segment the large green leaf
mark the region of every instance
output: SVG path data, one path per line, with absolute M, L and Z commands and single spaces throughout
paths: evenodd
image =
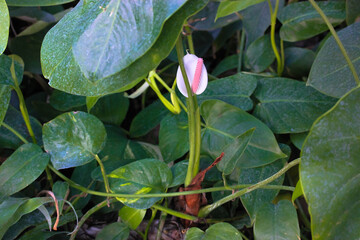
M 9 106 L 4 119 L 4 122 L 14 129 L 24 137 L 30 142 L 32 142 L 32 139 L 29 133 L 20 111 L 16 110 L 13 106 L 9 105 Z M 24 143 L 20 138 L 3 126 L 0 126 L 0 144 L 3 148 L 16 149 Z M 42 127 L 40 122 L 36 119 L 30 116 L 30 123 L 34 132 L 37 143 L 42 147 Z
M 291 202 L 286 200 L 282 200 L 277 204 L 268 203 L 264 204 L 262 208 L 257 213 L 254 227 L 254 231 L 255 239 L 280 240 L 300 240 L 300 232 L 297 214 L 295 209 Z
M 94 115 L 99 118 L 102 122 L 115 125 L 120 126 L 122 122 L 125 118 L 129 107 L 129 99 L 124 97 L 122 93 L 116 93 L 118 94 L 113 94 L 100 98 L 92 108 L 91 107 L 90 113 Z
M 1 239 L 6 232 L 9 227 L 18 221 L 21 217 L 22 216 L 35 210 L 44 204 L 52 201 L 51 198 L 40 198 L 24 199 L 12 198 L 8 198 L 8 199 L 1 203 L 0 206 L 0 212 L 2 213 L 0 219 L 0 237 Z
M 148 106 L 138 113 L 132 121 L 130 128 L 130 135 L 133 137 L 139 137 L 144 135 L 148 133 L 154 128 L 158 125 L 159 125 L 161 121 L 169 112 L 168 110 L 159 99 Z
M 281 22 L 283 24 L 280 30 L 280 36 L 284 41 L 288 41 L 293 42 L 302 40 L 310 38 L 323 32 L 329 29 L 326 24 L 320 15 L 310 3 L 311 2 L 301 2 L 290 4 L 281 10 L 279 12 L 278 18 Z M 317 3 L 334 26 L 338 25 L 345 20 L 345 3 L 342 1 L 321 1 Z
M 163 158 L 166 163 L 173 161 L 179 158 L 189 151 L 189 132 L 188 127 L 187 114 L 183 112 L 182 114 L 177 115 L 169 114 L 161 121 L 159 135 L 159 145 Z
M 240 108 L 245 111 L 251 110 L 253 106 L 253 103 L 250 97 L 257 85 L 257 81 L 255 77 L 247 74 L 238 73 L 234 75 L 224 78 L 209 82 L 206 91 L 197 97 L 200 105 L 204 100 L 215 99 L 220 100 L 233 105 Z
M 130 228 L 134 230 L 138 228 L 138 227 L 145 217 L 146 211 L 145 209 L 137 209 L 131 208 L 127 206 L 123 206 L 120 210 L 119 213 L 119 217 L 120 217 L 122 222 L 123 222 Z
M 47 6 L 58 5 L 74 1 L 75 0 L 6 0 L 7 4 L 10 6 Z
M 212 73 L 212 75 L 217 76 L 229 70 L 237 68 L 238 64 L 239 58 L 237 54 L 236 54 L 225 57 L 216 67 L 215 67 Z
M 225 155 L 224 156 L 219 164 L 217 164 L 217 168 L 226 175 L 227 175 L 231 174 L 236 166 L 242 167 L 240 166 L 244 163 L 241 163 L 240 161 L 253 135 L 253 133 L 255 129 L 253 128 L 235 138 L 234 141 L 233 141 L 224 147 L 223 151 Z
M 44 148 L 51 156 L 51 161 L 56 169 L 61 169 L 79 166 L 87 163 L 94 159 L 94 155 L 100 152 L 105 145 L 106 135 L 105 129 L 101 121 L 92 115 L 82 112 L 70 112 L 60 115 L 43 126 L 43 134 Z
M 331 36 L 320 50 L 312 66 L 307 84 L 328 95 L 339 98 L 357 85 L 345 59 L 333 37 Z M 352 62 L 356 70 L 358 75 L 360 75 L 360 43 L 358 40 L 360 37 L 360 23 L 355 23 L 337 32 L 340 40 L 344 46 L 348 55 Z
M 10 22 L 10 18 L 8 9 L 5 0 L 0 0 L 0 55 L 3 53 L 7 45 L 9 33 Z
M 0 85 L 0 126 L 4 119 L 9 105 L 11 94 L 11 89 L 9 86 L 5 85 Z
M 41 148 L 37 145 L 30 143 L 20 146 L 0 167 L 0 195 L 7 195 L 9 196 L 19 191 L 24 188 L 30 184 L 41 175 L 47 165 L 49 161 L 49 155 L 43 152 Z
M 52 107 L 56 109 L 56 110 L 63 111 L 77 110 L 84 106 L 86 103 L 86 98 L 87 97 L 74 95 L 61 91 L 55 89 L 52 93 L 49 100 Z
M 172 175 L 171 171 L 165 163 L 155 159 L 144 159 L 126 165 L 115 170 L 109 174 L 110 186 L 111 190 L 116 193 L 137 194 L 158 193 L 165 192 L 171 183 L 172 181 Z M 145 209 L 151 207 L 156 202 L 160 200 L 160 198 L 116 198 L 129 207 L 140 209 Z
M 360 88 L 356 88 L 341 98 L 334 107 L 315 122 L 303 146 L 301 154 L 300 177 L 305 197 L 308 203 L 311 220 L 312 235 L 314 239 L 325 239 L 327 240 L 338 239 L 340 235 L 342 239 L 357 239 L 360 235 L 360 227 L 359 229 L 360 215 L 360 163 L 359 159 L 360 151 L 360 124 L 359 120 L 360 116 Z
M 251 220 L 251 223 L 254 223 L 256 214 L 257 214 L 264 203 L 269 203 L 273 201 L 276 196 L 279 192 L 279 190 L 263 189 L 258 189 L 251 192 L 241 196 L 241 200 Z M 272 163 L 261 167 L 246 169 L 240 169 L 240 174 L 238 180 L 238 184 L 255 184 L 271 176 L 280 170 L 284 165 L 286 159 L 280 159 Z M 272 184 L 278 185 L 282 185 L 285 177 L 283 174 L 282 176 L 273 181 Z M 289 157 L 291 153 L 291 149 L 286 145 L 281 146 L 285 146 L 281 148 Z
M 102 95 L 113 92 L 119 89 L 126 90 L 133 86 L 160 63 L 170 52 L 180 32 L 185 19 L 205 5 L 206 0 L 197 0 L 191 1 L 179 0 L 172 2 L 162 0 L 146 1 L 139 5 L 133 1 L 107 0 L 100 1 L 91 0 L 82 1 L 53 28 L 49 31 L 44 40 L 41 53 L 41 58 L 44 75 L 50 79 L 50 85 L 60 90 L 74 94 L 92 96 Z
M 270 79 L 260 79 L 254 95 L 259 101 L 254 111 L 254 115 L 267 124 L 274 133 L 295 133 L 308 131 L 315 120 L 332 106 L 334 105 L 336 99 L 330 97 L 322 94 L 314 89 L 306 86 L 304 82 L 294 80 L 285 78 L 274 78 Z
M 19 62 L 16 60 L 22 61 L 18 56 L 14 55 L 11 56 L 13 57 L 10 57 L 3 54 L 1 55 L 0 56 L 0 84 L 7 85 L 15 86 L 14 81 L 11 74 L 11 68 L 12 64 L 14 64 L 15 72 L 18 84 L 20 85 L 21 81 L 22 81 L 23 75 L 24 66 Z
M 205 121 L 206 125 L 202 135 L 202 151 L 213 157 L 214 159 L 219 156 L 223 148 L 234 140 L 236 137 L 250 129 L 255 127 L 255 130 L 248 146 L 239 161 L 242 163 L 242 167 L 247 168 L 261 166 L 272 162 L 278 159 L 286 156 L 280 149 L 273 134 L 269 128 L 259 120 L 246 112 L 229 104 L 216 100 L 207 100 L 201 105 L 200 112 Z
M 359 19 L 360 15 L 360 5 L 359 5 L 357 0 L 346 0 L 346 21 L 348 25 L 349 25 L 353 23 Z
M 126 224 L 119 222 L 115 222 L 104 227 L 96 236 L 96 240 L 110 240 L 108 239 L 115 240 L 127 240 L 129 236 L 130 232 L 130 230 L 127 226 Z
M 240 234 L 237 229 L 228 223 L 224 222 L 220 222 L 222 223 L 218 223 L 211 226 L 204 232 L 200 229 L 196 227 L 190 228 L 187 232 L 185 238 L 185 240 L 242 240 L 242 238 Z
M 315 53 L 311 50 L 306 48 L 292 47 L 287 47 L 284 52 L 285 58 L 285 68 L 289 75 L 293 77 L 301 79 L 301 77 L 307 77 L 310 71 L 312 65 L 315 59 Z
M 270 35 L 264 35 L 256 40 L 250 44 L 245 53 L 245 66 L 250 69 L 257 73 L 262 72 L 268 68 L 272 63 L 275 59 L 275 55 L 271 45 Z
M 218 8 L 216 18 L 224 17 L 231 14 L 245 9 L 248 7 L 262 2 L 266 0 L 243 0 L 241 1 L 225 1 L 221 2 Z

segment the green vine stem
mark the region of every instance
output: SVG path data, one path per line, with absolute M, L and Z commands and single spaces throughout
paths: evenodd
M 298 165 L 300 162 L 300 158 L 297 159 L 287 164 L 279 171 L 270 177 L 253 185 L 243 189 L 235 193 L 225 197 L 214 203 L 206 206 L 200 209 L 198 216 L 203 218 L 207 216 L 211 211 L 227 202 L 228 202 L 243 195 L 259 188 L 273 181 L 278 178 L 291 168 L 294 166 Z
M 192 216 L 187 214 L 176 211 L 165 207 L 157 204 L 155 204 L 151 207 L 153 208 L 174 216 L 184 219 L 192 221 L 194 221 L 198 219 L 196 216 Z
M 274 11 L 273 11 L 271 2 L 272 1 L 268 0 L 269 9 L 270 13 L 271 23 L 271 31 L 270 35 L 271 39 L 271 43 L 273 51 L 277 60 L 277 73 L 280 77 L 281 75 L 284 67 L 282 63 L 284 63 L 283 62 L 280 55 L 276 45 L 275 39 L 275 35 L 277 14 L 279 6 L 279 0 L 276 0 Z
M 190 26 L 188 23 L 185 27 L 185 30 L 187 38 L 189 50 L 191 54 L 195 54 L 195 52 L 192 36 L 192 32 L 190 28 Z
M 160 240 L 162 235 L 162 233 L 165 223 L 167 215 L 167 213 L 165 212 L 161 212 L 159 224 L 157 232 L 157 235 L 155 240 Z M 167 207 L 167 199 L 165 199 L 164 206 Z
M 323 19 L 324 21 L 327 25 L 330 31 L 339 47 L 343 55 L 346 60 L 353 75 L 357 85 L 360 85 L 360 82 L 359 77 L 356 71 L 354 66 L 349 57 L 346 50 L 343 45 L 336 32 L 334 28 L 327 17 L 318 5 L 314 0 L 309 0 L 309 1 L 311 4 Z
M 109 185 L 108 179 L 106 173 L 105 168 L 101 160 L 97 154 L 94 155 L 94 156 L 100 167 L 104 182 L 105 188 L 107 193 L 110 193 L 111 191 Z
M 198 172 L 199 168 L 200 158 L 201 134 L 201 130 L 200 111 L 197 102 L 196 95 L 193 95 L 188 79 L 183 62 L 184 52 L 183 48 L 181 34 L 177 41 L 176 45 L 176 49 L 179 63 L 186 87 L 188 95 L 187 102 L 188 115 L 189 137 L 189 164 L 185 181 L 185 187 L 189 185 Z
M 248 184 L 244 184 L 225 187 L 216 187 L 208 188 L 197 190 L 180 192 L 164 193 L 140 194 L 128 194 L 112 193 L 108 193 L 91 190 L 74 182 L 70 179 L 63 175 L 60 171 L 56 170 L 53 166 L 49 165 L 49 168 L 57 175 L 65 181 L 72 187 L 77 189 L 85 193 L 91 194 L 99 196 L 109 197 L 128 198 L 142 198 L 165 197 L 173 197 L 185 195 L 197 194 L 210 192 L 223 191 L 229 191 L 244 188 L 250 188 L 256 185 Z M 257 188 L 268 189 L 273 189 L 289 191 L 294 191 L 295 188 L 290 186 L 274 185 L 266 185 L 264 184 Z
M 108 204 L 108 200 L 104 200 L 106 201 L 101 202 L 86 212 L 83 216 L 79 222 L 77 227 L 71 235 L 70 240 L 74 240 L 78 232 L 81 227 L 90 216 L 97 211 L 104 207 Z M 110 203 L 116 202 L 116 199 L 110 199 L 109 202 Z

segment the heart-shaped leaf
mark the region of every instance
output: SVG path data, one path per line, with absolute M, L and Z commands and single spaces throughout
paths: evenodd
M 258 189 L 251 192 L 241 196 L 241 201 L 247 212 L 250 217 L 252 225 L 254 223 L 256 214 L 257 214 L 264 203 L 268 203 L 272 202 L 279 192 L 279 190 L 265 189 Z M 281 159 L 264 166 L 255 168 L 247 169 L 240 169 L 240 174 L 238 180 L 238 184 L 255 184 L 271 176 L 283 168 L 286 161 L 286 159 Z M 282 185 L 285 176 L 283 175 L 272 182 L 272 184 L 278 185 Z M 289 146 L 285 145 L 281 145 L 281 148 L 289 157 L 291 153 L 291 150 Z
M 249 143 L 253 135 L 255 128 L 253 128 L 235 138 L 234 141 L 225 146 L 225 148 L 221 151 L 225 153 L 225 154 L 221 161 L 217 164 L 217 168 L 226 175 L 230 175 L 236 166 L 241 167 L 242 163 L 240 162 L 239 162 Z
M 224 147 L 233 141 L 238 136 L 252 128 L 256 128 L 248 146 L 239 161 L 242 163 L 242 167 L 247 168 L 261 166 L 272 162 L 278 159 L 286 156 L 280 149 L 273 134 L 269 128 L 259 120 L 248 113 L 231 105 L 218 100 L 207 100 L 201 105 L 200 112 L 205 121 L 206 125 L 202 135 L 202 151 L 213 157 L 214 159 L 219 156 Z
M 137 209 L 131 208 L 127 206 L 123 206 L 120 210 L 119 213 L 119 217 L 120 217 L 122 222 L 124 223 L 130 228 L 134 230 L 138 227 L 145 217 L 146 211 L 145 209 Z
M 335 104 L 335 99 L 328 96 L 324 95 L 312 88 L 307 86 L 302 82 L 290 79 L 282 78 L 274 78 L 270 79 L 260 79 L 254 95 L 259 101 L 254 111 L 254 115 L 267 124 L 274 133 L 295 133 L 308 131 L 315 120 L 322 114 Z
M 254 231 L 255 239 L 270 239 L 293 240 L 300 240 L 300 232 L 297 214 L 295 209 L 291 202 L 286 200 L 282 200 L 277 204 L 268 203 L 264 204 L 262 208 L 257 213 L 254 227 Z
M 247 74 L 238 73 L 234 75 L 224 78 L 209 82 L 206 91 L 197 97 L 200 104 L 206 100 L 213 99 L 220 100 L 233 105 L 240 108 L 245 111 L 251 110 L 253 107 L 253 103 L 250 97 L 254 91 L 257 85 L 257 81 L 255 77 Z
M 159 145 L 163 158 L 166 163 L 173 161 L 184 155 L 185 153 L 189 151 L 189 134 L 187 116 L 184 112 L 178 115 L 169 114 L 161 121 L 159 135 Z
M 9 33 L 10 22 L 10 18 L 8 9 L 5 0 L 0 0 L 0 55 L 3 53 L 7 45 Z
M 256 40 L 250 44 L 245 53 L 245 66 L 250 69 L 257 73 L 263 72 L 265 70 L 270 66 L 275 59 L 275 55 L 271 45 L 270 35 L 264 35 Z
M 286 7 L 279 11 L 278 19 L 280 20 L 283 25 L 280 30 L 280 36 L 284 41 L 288 41 L 293 42 L 308 39 L 329 29 L 328 28 L 327 25 L 319 14 L 311 4 L 311 3 L 307 1 L 305 2 L 300 2 L 287 5 Z M 338 25 L 345 20 L 345 3 L 341 1 L 321 1 L 317 3 L 322 10 L 334 26 Z
M 339 98 L 357 85 L 353 76 L 343 55 L 333 37 L 331 36 L 325 43 L 318 53 L 312 66 L 307 84 L 327 95 Z M 360 76 L 360 43 L 358 40 L 360 37 L 360 23 L 355 23 L 337 32 L 338 36 L 344 47 L 357 72 Z
M 222 223 L 218 223 L 211 226 L 204 232 L 200 229 L 196 227 L 190 228 L 187 232 L 185 238 L 185 240 L 200 240 L 198 239 L 207 240 L 242 240 L 242 238 L 240 234 L 237 229 L 228 223 L 224 222 L 220 222 Z
M 305 141 L 301 154 L 300 178 L 304 193 L 305 198 L 308 202 L 311 219 L 311 226 L 313 239 L 322 239 L 327 240 L 338 239 L 339 236 L 344 239 L 357 239 L 360 235 L 359 221 L 360 211 L 359 205 L 360 187 L 360 163 L 359 159 L 360 151 L 360 124 L 359 120 L 360 116 L 360 88 L 358 87 L 350 92 L 340 99 L 334 107 L 316 121 L 310 131 L 309 135 Z
M 61 169 L 79 166 L 85 164 L 94 159 L 94 155 L 100 152 L 105 145 L 106 133 L 104 126 L 101 121 L 92 115 L 84 112 L 70 112 L 60 115 L 43 126 L 43 134 L 44 148 L 51 156 L 51 161 L 56 169 Z
M 171 183 L 172 181 L 172 175 L 171 171 L 165 163 L 155 159 L 144 159 L 126 165 L 115 170 L 109 174 L 110 187 L 112 191 L 116 193 L 137 194 L 158 193 L 165 192 Z M 140 209 L 146 209 L 152 206 L 156 202 L 160 200 L 160 198 L 116 198 L 129 207 Z
M 192 1 L 178 0 L 174 2 L 158 0 L 152 1 L 146 1 L 139 4 L 135 1 L 107 0 L 102 1 L 91 0 L 82 1 L 53 28 L 47 34 L 42 45 L 41 58 L 44 76 L 50 79 L 50 85 L 60 90 L 78 95 L 95 96 L 108 94 L 120 89 L 125 90 L 133 86 L 159 64 L 170 52 L 181 30 L 183 23 L 189 15 L 193 14 L 206 4 L 207 0 L 198 0 Z
M 30 184 L 39 177 L 44 170 L 47 165 L 49 161 L 49 155 L 43 152 L 41 148 L 37 145 L 30 143 L 29 144 L 25 144 L 18 148 L 0 167 L 0 195 L 4 195 L 9 196 L 21 190 Z

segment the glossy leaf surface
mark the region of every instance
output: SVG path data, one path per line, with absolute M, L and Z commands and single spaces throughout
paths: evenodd
M 262 72 L 268 68 L 275 59 L 275 56 L 273 50 L 271 46 L 270 35 L 264 35 L 256 40 L 250 44 L 245 53 L 245 66 L 250 69 L 257 73 L 258 73 Z
M 312 66 L 307 84 L 315 88 L 321 92 L 330 96 L 337 97 L 339 98 L 357 85 L 345 59 L 333 37 L 329 37 L 317 55 L 313 65 Z M 338 36 L 345 48 L 347 53 L 353 64 L 358 75 L 360 74 L 360 44 L 358 40 L 360 37 L 360 23 L 355 23 L 337 32 Z
M 222 17 L 226 16 L 233 13 L 246 9 L 248 7 L 262 2 L 266 0 L 243 0 L 241 1 L 225 1 L 221 2 L 218 8 L 217 12 L 216 19 Z
M 217 168 L 226 175 L 230 175 L 236 166 L 241 167 L 242 163 L 240 161 L 242 157 L 243 154 L 248 146 L 253 135 L 253 133 L 255 129 L 253 128 L 235 138 L 234 141 L 225 146 L 223 150 L 221 151 L 225 154 L 221 161 L 217 164 Z
M 7 4 L 10 6 L 49 6 L 63 4 L 74 1 L 75 0 L 29 0 L 6 0 Z
M 243 163 L 243 167 L 247 168 L 251 167 L 255 167 L 267 164 L 286 156 L 280 149 L 273 134 L 269 128 L 259 120 L 246 112 L 229 104 L 216 100 L 208 100 L 201 105 L 200 112 L 205 121 L 206 125 L 202 135 L 202 151 L 215 158 L 219 156 L 223 148 L 241 134 L 252 128 L 256 128 L 248 146 L 239 161 Z
M 224 78 L 209 82 L 208 86 L 205 92 L 197 97 L 199 104 L 200 104 L 206 100 L 213 99 L 220 100 L 233 105 L 245 111 L 252 109 L 253 103 L 250 97 L 256 88 L 257 82 L 256 78 L 250 75 L 249 75 L 239 73 L 234 75 Z
M 163 157 L 165 162 L 168 163 L 175 160 L 179 158 L 189 151 L 189 134 L 188 125 L 187 114 L 184 112 L 178 115 L 169 114 L 161 121 L 159 135 L 159 146 Z
M 310 2 L 301 2 L 290 4 L 281 10 L 279 12 L 278 18 L 281 22 L 283 24 L 280 30 L 280 36 L 284 41 L 288 41 L 293 42 L 302 40 L 310 38 L 323 32 L 329 30 L 326 24 Z M 338 25 L 345 20 L 345 3 L 341 1 L 331 1 L 321 2 L 321 1 L 317 3 L 334 26 Z
M 122 222 L 124 223 L 130 228 L 134 230 L 138 227 L 145 217 L 146 211 L 145 209 L 139 209 L 131 208 L 127 206 L 123 206 L 120 210 L 119 213 L 119 217 L 120 217 Z
M 290 139 L 293 144 L 300 150 L 302 149 L 302 146 L 308 134 L 308 132 L 303 132 L 305 133 L 300 133 L 290 134 Z
M 126 224 L 119 222 L 115 222 L 104 227 L 97 235 L 95 239 L 96 240 L 110 240 L 108 239 L 115 240 L 127 240 L 129 236 L 130 232 L 130 230 L 126 225 Z
M 110 186 L 113 192 L 120 193 L 135 194 L 158 193 L 164 192 L 172 182 L 172 173 L 165 163 L 155 159 L 144 159 L 126 165 L 115 170 L 109 174 Z M 116 198 L 129 207 L 140 209 L 145 209 L 151 207 L 156 202 L 160 200 L 160 198 Z
M 47 123 L 43 127 L 43 132 L 44 148 L 51 156 L 51 161 L 55 168 L 58 169 L 68 168 L 82 165 L 94 159 L 94 155 L 101 151 L 105 144 L 106 136 L 106 132 L 102 122 L 92 115 L 82 112 L 69 112 L 61 115 Z
M 330 97 L 322 94 L 314 89 L 306 86 L 303 82 L 285 78 L 274 78 L 270 79 L 260 79 L 254 95 L 259 101 L 254 111 L 254 115 L 267 124 L 274 133 L 295 133 L 308 131 L 315 120 L 322 114 L 334 105 L 336 99 Z
M 5 0 L 0 0 L 0 55 L 3 53 L 7 45 L 9 33 L 10 22 L 10 18 L 8 9 Z
M 169 187 L 173 187 L 182 185 L 184 183 L 186 176 L 188 166 L 188 162 L 187 160 L 183 160 L 183 161 L 178 162 L 171 167 L 171 171 L 173 176 L 173 178 L 172 182 Z
M 93 107 L 91 108 L 90 113 L 94 115 L 99 118 L 102 122 L 109 124 L 114 124 L 112 125 L 120 126 L 122 122 L 125 118 L 129 107 L 129 102 L 128 98 L 125 98 L 122 93 L 116 93 L 118 94 L 113 94 L 105 96 L 99 99 Z
M 301 154 L 300 177 L 305 197 L 309 206 L 309 210 L 311 217 L 311 226 L 313 239 L 325 239 L 327 240 L 336 239 L 340 236 L 345 239 L 356 239 L 360 234 L 360 230 L 358 227 L 360 212 L 359 204 L 360 186 L 360 177 L 359 173 L 360 165 L 359 158 L 360 150 L 359 146 L 360 142 L 360 126 L 359 122 L 360 112 L 360 88 L 356 88 L 340 99 L 334 107 L 315 122 L 303 146 Z
M 11 89 L 9 86 L 5 85 L 0 85 L 0 126 L 3 121 L 5 117 L 9 105 L 11 94 Z
M 190 228 L 187 232 L 185 238 L 185 240 L 197 240 L 201 239 L 202 240 L 242 240 L 242 238 L 238 230 L 228 223 L 223 222 L 212 225 L 204 232 L 196 227 Z
M 268 203 L 264 204 L 262 208 L 257 213 L 254 227 L 254 231 L 255 239 L 284 240 L 296 240 L 300 239 L 300 233 L 298 220 L 296 210 L 290 201 L 283 200 L 276 204 Z
M 279 192 L 279 190 L 265 189 L 257 189 L 240 197 L 242 203 L 251 219 L 251 223 L 254 223 L 256 214 L 257 214 L 264 203 L 268 203 L 272 202 Z M 271 176 L 280 170 L 284 165 L 286 159 L 281 159 L 264 166 L 255 168 L 247 169 L 240 169 L 240 174 L 238 180 L 238 184 L 254 184 L 263 180 Z M 272 184 L 277 185 L 282 185 L 285 176 L 284 175 L 272 181 Z M 287 146 L 281 149 L 290 157 L 291 149 Z
M 172 2 L 159 0 L 153 1 L 146 1 L 139 4 L 135 1 L 104 0 L 100 1 L 82 1 L 53 28 L 46 36 L 43 43 L 41 58 L 44 75 L 50 79 L 50 85 L 60 90 L 74 94 L 90 96 L 103 95 L 121 89 L 129 88 L 127 84 L 133 86 L 151 70 L 155 68 L 170 52 L 181 29 L 184 20 L 203 6 L 206 1 L 202 0 L 189 1 L 179 0 Z
M 35 210 L 39 207 L 46 203 L 51 202 L 51 199 L 47 198 L 40 198 L 24 199 L 12 198 L 8 198 L 8 199 L 1 203 L 0 206 L 0 211 L 2 215 L 0 219 L 0 237 L 1 239 L 9 227 L 18 221 L 21 217 L 22 216 Z
M 0 195 L 4 195 L 9 196 L 21 190 L 30 184 L 39 177 L 44 170 L 47 165 L 49 161 L 49 155 L 44 153 L 41 148 L 37 145 L 30 143 L 20 146 L 0 167 Z

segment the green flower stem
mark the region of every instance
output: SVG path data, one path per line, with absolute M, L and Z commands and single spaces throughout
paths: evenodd
M 311 4 L 320 15 L 323 19 L 324 21 L 327 25 L 330 31 L 339 47 L 343 55 L 346 60 L 353 75 L 357 85 L 360 85 L 360 82 L 359 77 L 356 71 L 354 66 L 349 57 L 346 50 L 343 45 L 336 32 L 334 28 L 327 17 L 321 9 L 314 0 L 309 0 L 309 1 Z
M 157 209 L 151 209 L 152 213 L 150 220 L 148 221 L 147 226 L 145 230 L 145 232 L 143 236 L 143 239 L 146 240 L 148 239 L 148 232 L 155 217 L 157 212 Z
M 94 155 L 94 156 L 100 167 L 104 182 L 105 188 L 107 193 L 110 193 L 111 191 L 109 185 L 109 183 L 106 173 L 104 166 L 101 160 L 97 154 Z
M 280 77 L 281 75 L 284 67 L 282 64 L 281 56 L 280 55 L 276 45 L 275 39 L 275 35 L 277 14 L 279 6 L 279 0 L 276 0 L 274 11 L 273 11 L 271 2 L 268 0 L 269 7 L 271 19 L 271 36 L 270 34 L 271 39 L 271 43 L 273 50 L 274 53 L 277 60 L 277 73 Z
M 243 195 L 259 188 L 273 181 L 278 178 L 291 168 L 294 166 L 298 165 L 300 162 L 300 158 L 297 159 L 291 162 L 286 165 L 279 171 L 270 177 L 264 180 L 246 188 L 242 189 L 235 193 L 225 197 L 214 203 L 206 206 L 200 209 L 198 216 L 203 218 L 205 217 L 212 211 L 216 208 L 230 201 Z
M 65 181 L 72 187 L 86 193 L 95 195 L 100 196 L 108 197 L 129 198 L 142 198 L 165 197 L 173 197 L 187 195 L 204 193 L 220 191 L 228 191 L 245 188 L 250 188 L 256 185 L 248 184 L 244 184 L 225 187 L 216 187 L 208 188 L 197 190 L 180 192 L 164 193 L 160 193 L 138 194 L 130 194 L 108 193 L 91 190 L 87 188 L 76 183 L 62 174 L 62 173 L 55 169 L 53 166 L 49 165 L 49 168 L 57 175 Z M 295 188 L 290 186 L 274 185 L 263 185 L 256 187 L 263 189 L 272 189 L 290 191 L 294 191 Z
M 190 25 L 186 25 L 185 27 L 185 31 L 187 36 L 188 45 L 190 53 L 195 55 L 195 53 L 193 41 L 192 36 L 192 32 L 189 26 Z
M 10 131 L 19 138 L 22 142 L 26 144 L 29 143 L 20 133 L 4 122 L 3 122 L 0 124 Z
M 162 233 L 165 223 L 167 215 L 167 213 L 165 212 L 161 212 L 160 220 L 157 232 L 157 235 L 155 240 L 160 240 L 162 235 Z M 164 206 L 167 207 L 167 199 L 165 199 L 165 201 Z
M 157 204 L 155 204 L 151 207 L 166 213 L 183 219 L 194 221 L 198 219 L 197 217 L 182 213 L 165 207 Z
M 79 222 L 77 227 L 71 235 L 70 240 L 74 240 L 76 236 L 77 233 L 81 227 L 90 216 L 97 211 L 106 206 L 107 206 L 108 202 L 108 200 L 104 200 L 106 201 L 101 202 L 86 212 L 83 216 Z M 112 203 L 118 200 L 114 199 L 110 199 L 109 202 Z
M 201 138 L 201 130 L 200 111 L 198 107 L 197 102 L 196 95 L 193 95 L 188 79 L 185 69 L 183 61 L 184 53 L 181 36 L 180 35 L 176 44 L 176 49 L 179 63 L 186 87 L 188 96 L 187 101 L 188 116 L 189 136 L 189 164 L 184 184 L 186 188 L 186 186 L 190 185 L 192 180 L 196 175 L 199 169 L 200 154 Z

